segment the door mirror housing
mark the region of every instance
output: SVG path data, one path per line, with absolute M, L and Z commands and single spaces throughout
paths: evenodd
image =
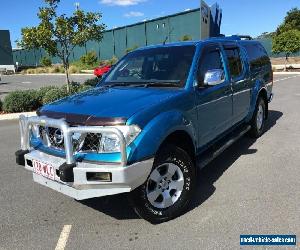
M 224 70 L 220 69 L 211 69 L 213 70 L 209 70 L 205 73 L 204 80 L 204 86 L 214 86 L 219 84 L 223 82 L 224 80 Z

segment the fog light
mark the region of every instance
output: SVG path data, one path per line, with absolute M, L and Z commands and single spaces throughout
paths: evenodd
M 109 172 L 87 172 L 86 175 L 88 181 L 94 181 L 111 182 L 112 180 L 112 174 Z

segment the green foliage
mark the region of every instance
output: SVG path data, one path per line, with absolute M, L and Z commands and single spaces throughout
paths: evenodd
M 89 79 L 84 82 L 83 85 L 88 86 L 95 87 L 99 81 L 99 79 L 97 78 L 91 78 L 93 79 Z
M 37 109 L 40 105 L 38 98 L 37 91 L 31 90 L 28 90 L 24 91 L 15 91 L 10 93 L 5 97 L 3 106 L 3 110 L 8 113 L 22 112 L 33 111 Z
M 128 53 L 137 49 L 139 47 L 136 45 L 131 48 L 127 48 L 126 50 L 126 53 Z
M 300 31 L 298 30 L 289 30 L 273 37 L 272 50 L 274 53 L 278 53 L 283 52 L 288 56 L 289 54 L 294 53 L 300 51 Z
M 185 35 L 181 37 L 181 41 L 191 41 L 192 39 L 193 38 L 189 35 Z
M 291 53 L 295 53 L 299 51 L 300 51 L 300 10 L 297 8 L 292 8 L 287 14 L 285 18 L 283 23 L 277 28 L 276 33 L 272 38 L 272 50 L 274 53 L 278 53 L 282 52 L 286 54 L 285 70 L 287 69 L 286 66 L 288 58 Z
M 80 85 L 77 90 L 77 93 L 83 92 L 88 90 L 94 87 L 90 85 Z
M 54 66 L 47 67 L 43 67 L 31 68 L 24 70 L 21 71 L 22 74 L 32 74 L 49 73 L 65 73 L 63 66 L 59 65 L 52 65 Z M 70 70 L 71 72 L 71 68 L 70 66 Z
M 44 105 L 43 104 L 43 99 L 47 92 L 48 92 L 53 89 L 57 89 L 57 87 L 55 86 L 47 86 L 40 88 L 37 92 L 36 94 L 37 98 L 38 101 L 40 106 Z
M 42 66 L 47 67 L 51 66 L 52 64 L 52 62 L 50 58 L 48 57 L 42 57 L 40 62 Z
M 72 65 L 71 65 L 69 69 L 69 72 L 70 74 L 79 73 L 81 72 L 80 66 Z
M 69 64 L 69 58 L 74 47 L 77 46 L 84 46 L 86 42 L 90 40 L 101 41 L 105 27 L 104 23 L 99 23 L 102 17 L 101 13 L 93 12 L 85 12 L 82 10 L 78 9 L 70 16 L 63 14 L 58 14 L 57 11 L 60 0 L 44 0 L 45 4 L 43 7 L 39 8 L 38 16 L 40 23 L 35 27 L 26 27 L 22 29 L 22 39 L 20 43 L 22 47 L 27 49 L 38 48 L 43 48 L 51 56 L 58 56 L 62 61 L 65 69 L 66 77 L 66 83 L 69 84 L 69 78 L 68 74 Z
M 49 86 L 43 87 L 38 90 L 34 90 L 16 91 L 12 92 L 6 96 L 2 106 L 2 101 L 0 99 L 0 112 L 3 106 L 3 111 L 7 113 L 12 113 L 21 112 L 34 111 L 41 107 L 42 105 L 50 103 L 68 96 L 88 90 L 94 87 L 90 85 L 80 84 L 73 81 L 70 86 L 70 92 L 67 91 L 67 85 L 63 85 L 62 87 L 53 86 Z
M 112 59 L 108 60 L 108 64 L 111 65 L 115 65 L 119 60 L 117 57 L 113 56 Z
M 278 35 L 284 32 L 286 32 L 290 30 L 296 30 L 300 31 L 300 10 L 297 8 L 294 8 L 289 11 L 289 13 L 288 11 L 283 23 L 278 27 L 276 31 L 276 35 Z
M 80 86 L 80 84 L 76 82 L 71 82 L 70 86 L 70 90 L 69 94 L 72 94 L 77 93 Z M 67 93 L 67 87 L 68 87 L 67 85 L 63 85 L 61 88 L 61 90 L 63 93 Z
M 274 36 L 275 32 L 263 32 L 261 35 L 257 36 L 256 40 L 257 39 L 265 39 L 272 38 Z
M 55 88 L 50 90 L 44 95 L 44 96 L 42 100 L 43 104 L 46 104 L 51 103 L 58 100 L 63 98 L 67 96 L 68 96 L 68 92 L 66 91 L 64 91 L 60 88 Z
M 97 64 L 98 60 L 97 56 L 95 51 L 91 51 L 81 57 L 80 60 L 80 61 L 83 65 L 92 66 L 96 64 Z
M 54 66 L 48 68 L 48 73 L 64 73 L 65 71 L 63 67 L 58 65 L 54 65 Z

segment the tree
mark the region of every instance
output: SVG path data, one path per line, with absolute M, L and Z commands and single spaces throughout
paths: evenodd
M 284 70 L 286 71 L 287 70 L 286 66 L 287 66 L 288 57 L 293 53 L 300 51 L 300 11 L 298 8 L 294 8 L 289 11 L 288 11 L 283 23 L 279 25 L 275 33 L 272 37 L 272 50 L 274 53 L 278 53 L 282 52 L 285 53 L 285 66 Z
M 47 67 L 51 66 L 52 64 L 51 58 L 50 58 L 46 56 L 45 56 L 41 58 L 40 63 L 42 66 Z
M 294 8 L 289 11 L 288 11 L 283 23 L 277 28 L 276 33 L 278 35 L 284 32 L 295 29 L 300 31 L 300 11 L 298 8 Z
M 80 61 L 82 64 L 83 65 L 89 67 L 93 67 L 96 63 L 97 65 L 98 59 L 95 51 L 91 51 L 86 54 L 80 57 Z
M 20 43 L 24 49 L 40 48 L 44 48 L 49 55 L 59 57 L 62 61 L 65 70 L 67 87 L 68 91 L 70 91 L 69 69 L 70 64 L 69 59 L 71 53 L 75 46 L 84 46 L 86 42 L 90 40 L 101 41 L 103 36 L 103 32 L 105 28 L 104 24 L 100 22 L 102 15 L 96 12 L 84 12 L 83 10 L 77 9 L 71 16 L 67 16 L 64 14 L 58 15 L 57 10 L 60 0 L 44 0 L 45 6 L 39 8 L 38 16 L 40 23 L 35 27 L 26 27 L 22 29 L 22 39 Z
M 256 39 L 268 39 L 273 37 L 274 36 L 274 32 L 263 32 L 262 34 L 256 37 Z
M 132 46 L 134 47 L 128 48 L 127 48 L 125 52 L 126 52 L 127 55 L 128 53 L 133 51 L 137 49 L 139 47 L 136 45 Z
M 295 53 L 299 51 L 300 51 L 300 30 L 297 30 L 293 29 L 295 30 L 289 30 L 274 36 L 273 38 L 272 47 L 273 52 L 276 53 L 284 52 L 285 54 L 285 72 L 287 69 L 287 65 L 288 57 L 289 57 L 291 53 Z
M 192 37 L 189 35 L 185 35 L 181 37 L 181 41 L 188 41 L 192 40 Z

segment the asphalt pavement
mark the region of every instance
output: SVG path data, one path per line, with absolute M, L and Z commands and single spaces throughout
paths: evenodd
M 61 236 L 65 236 L 66 244 L 65 249 L 242 249 L 254 249 L 249 247 L 239 247 L 239 234 L 295 234 L 300 236 L 300 133 L 300 76 L 275 76 L 274 98 L 269 107 L 270 113 L 265 132 L 257 141 L 244 137 L 238 141 L 199 173 L 197 191 L 189 211 L 180 217 L 169 222 L 158 225 L 152 225 L 136 216 L 127 201 L 125 194 L 79 202 L 33 182 L 31 173 L 16 165 L 14 153 L 19 148 L 19 133 L 17 121 L 0 122 L 0 249 L 53 249 L 61 243 Z M 266 249 L 294 249 L 296 248 L 269 247 Z
M 65 77 L 63 74 L 43 75 L 23 75 L 2 75 L 0 82 L 0 98 L 3 99 L 9 92 L 17 90 L 37 89 L 45 86 L 61 86 L 65 84 Z M 87 74 L 87 75 L 81 74 L 83 75 L 71 75 L 70 78 L 71 81 L 82 83 L 86 80 L 95 77 L 92 75 Z

